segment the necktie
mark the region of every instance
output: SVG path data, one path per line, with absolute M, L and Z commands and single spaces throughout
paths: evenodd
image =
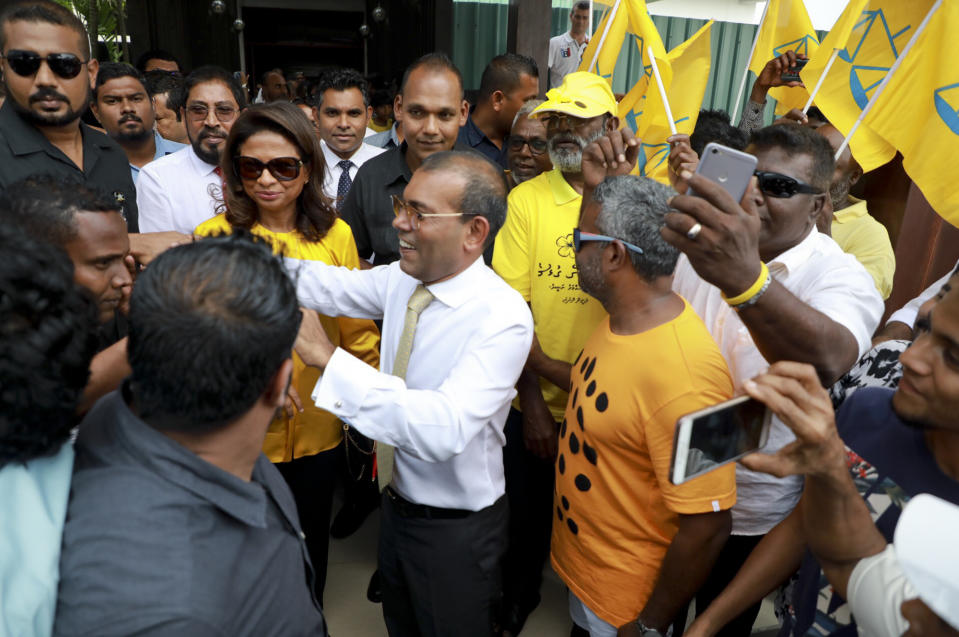
M 349 160 L 342 160 L 337 163 L 337 167 L 341 168 L 341 173 L 338 184 L 336 202 L 336 207 L 339 211 L 352 185 L 352 180 L 350 176 L 350 169 L 354 164 Z
M 435 299 L 433 295 L 423 284 L 419 284 L 408 301 L 403 330 L 400 336 L 394 361 L 392 375 L 405 379 L 417 324 L 421 312 Z M 393 447 L 377 442 L 377 461 L 378 483 L 381 489 L 388 485 L 392 479 L 393 467 Z

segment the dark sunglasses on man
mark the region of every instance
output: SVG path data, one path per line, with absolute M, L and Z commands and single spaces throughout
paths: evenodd
M 618 241 L 622 244 L 629 250 L 640 254 L 644 254 L 643 249 L 633 244 L 617 238 L 609 236 L 590 233 L 581 231 L 578 227 L 573 230 L 574 251 L 579 252 L 584 242 L 609 242 Z
M 260 177 L 264 169 L 268 170 L 273 177 L 280 181 L 293 181 L 299 176 L 301 167 L 304 163 L 301 159 L 293 157 L 282 157 L 271 159 L 267 163 L 252 157 L 242 156 L 233 158 L 233 166 L 235 174 L 241 179 L 254 180 Z
M 537 155 L 544 153 L 547 149 L 547 143 L 545 140 L 536 138 L 526 138 L 514 135 L 508 138 L 508 146 L 510 150 L 517 151 L 521 151 L 524 145 L 528 145 L 532 155 Z
M 800 193 L 809 194 L 822 194 L 821 190 L 800 181 L 792 177 L 778 173 L 761 171 L 754 171 L 754 175 L 757 177 L 760 190 L 766 195 L 776 198 L 790 198 L 795 195 Z
M 71 53 L 51 53 L 46 56 L 41 56 L 35 52 L 23 50 L 12 50 L 0 56 L 5 59 L 13 72 L 22 77 L 31 77 L 37 73 L 41 65 L 45 61 L 52 72 L 62 79 L 74 79 L 88 62 Z

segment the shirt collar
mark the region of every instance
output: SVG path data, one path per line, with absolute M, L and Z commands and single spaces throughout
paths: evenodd
M 848 198 L 849 205 L 846 207 L 833 213 L 834 221 L 840 224 L 854 219 L 863 217 L 868 214 L 867 205 L 866 201 L 855 198 L 850 195 Z
M 11 102 L 12 98 L 8 98 L 0 109 L 0 125 L 14 155 L 24 155 L 39 152 L 53 152 L 55 148 L 37 128 L 21 118 Z M 109 149 L 113 148 L 113 142 L 105 135 L 97 135 L 92 128 L 81 122 L 80 127 L 85 154 L 84 162 L 87 162 L 86 151 L 94 147 Z M 96 157 L 91 157 L 91 166 Z
M 474 147 L 486 140 L 491 144 L 492 143 L 484 132 L 480 129 L 476 125 L 472 117 L 476 107 L 474 105 L 470 110 L 468 118 L 464 127 L 467 140 L 470 146 Z
M 546 173 L 546 175 L 555 204 L 559 206 L 567 204 L 577 199 L 581 199 L 582 195 L 577 192 L 567 182 L 558 168 L 554 168 Z
M 200 158 L 196 153 L 191 143 L 188 152 L 191 165 L 196 172 L 202 176 L 206 176 L 210 174 L 213 174 L 217 167 L 216 165 L 210 164 Z
M 778 274 L 782 272 L 787 276 L 806 263 L 812 255 L 818 241 L 819 233 L 815 226 L 814 226 L 802 241 L 780 254 L 767 264 L 773 274 Z
M 384 167 L 383 173 L 386 180 L 387 185 L 394 183 L 401 178 L 406 184 L 412 179 L 412 173 L 406 161 L 407 143 L 404 141 L 401 145 L 387 150 L 385 154 L 392 153 L 390 160 Z
M 475 297 L 475 290 L 488 284 L 482 281 L 483 271 L 486 267 L 482 255 L 467 268 L 452 278 L 427 286 L 427 288 L 434 296 L 438 300 L 449 307 L 456 308 Z
M 147 469 L 197 497 L 208 502 L 226 514 L 251 527 L 266 528 L 267 494 L 268 488 L 264 473 L 268 461 L 262 452 L 256 461 L 251 482 L 247 482 L 203 460 L 187 449 L 141 420 L 128 408 L 129 386 L 127 381 L 120 390 L 104 398 L 100 417 L 112 421 L 113 429 L 112 433 L 123 445 Z

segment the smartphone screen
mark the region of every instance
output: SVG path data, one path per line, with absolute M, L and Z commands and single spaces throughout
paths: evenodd
M 673 481 L 678 484 L 730 462 L 760 448 L 765 442 L 769 419 L 766 406 L 752 398 L 743 397 L 681 418 L 677 426 L 675 454 L 683 454 L 681 458 L 674 455 Z

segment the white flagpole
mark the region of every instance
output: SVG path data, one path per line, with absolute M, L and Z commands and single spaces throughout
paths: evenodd
M 647 52 L 652 68 L 653 73 L 660 93 L 664 108 L 669 124 L 670 130 L 672 135 L 677 135 L 677 130 L 673 118 L 665 89 L 652 48 L 653 47 L 649 46 Z
M 905 47 L 880 84 L 843 141 L 835 155 L 835 159 L 838 160 L 847 146 L 851 138 L 872 108 L 873 108 L 878 99 L 903 61 L 934 14 L 942 4 L 942 0 L 936 0 L 935 4 L 931 7 Z
M 591 38 L 593 29 L 593 13 L 594 9 L 593 4 L 593 0 L 589 0 L 589 10 L 588 23 L 588 27 L 587 31 Z
M 839 53 L 839 49 L 834 48 L 827 63 L 824 68 L 822 73 L 815 86 L 810 93 L 808 100 L 804 107 L 802 112 L 806 114 L 813 103 L 815 95 L 818 93 L 827 75 Z
M 763 13 L 757 28 L 757 31 L 752 44 L 746 67 L 743 73 L 736 100 L 734 103 L 734 109 L 731 121 L 733 126 L 738 126 L 738 116 L 746 81 L 748 77 L 749 67 L 756 49 L 760 33 L 768 11 L 771 0 L 767 0 Z
M 610 12 L 603 32 L 595 50 L 593 57 L 587 69 L 588 71 L 593 72 L 597 63 L 599 54 L 604 44 L 606 38 L 610 30 L 622 0 L 616 0 Z

